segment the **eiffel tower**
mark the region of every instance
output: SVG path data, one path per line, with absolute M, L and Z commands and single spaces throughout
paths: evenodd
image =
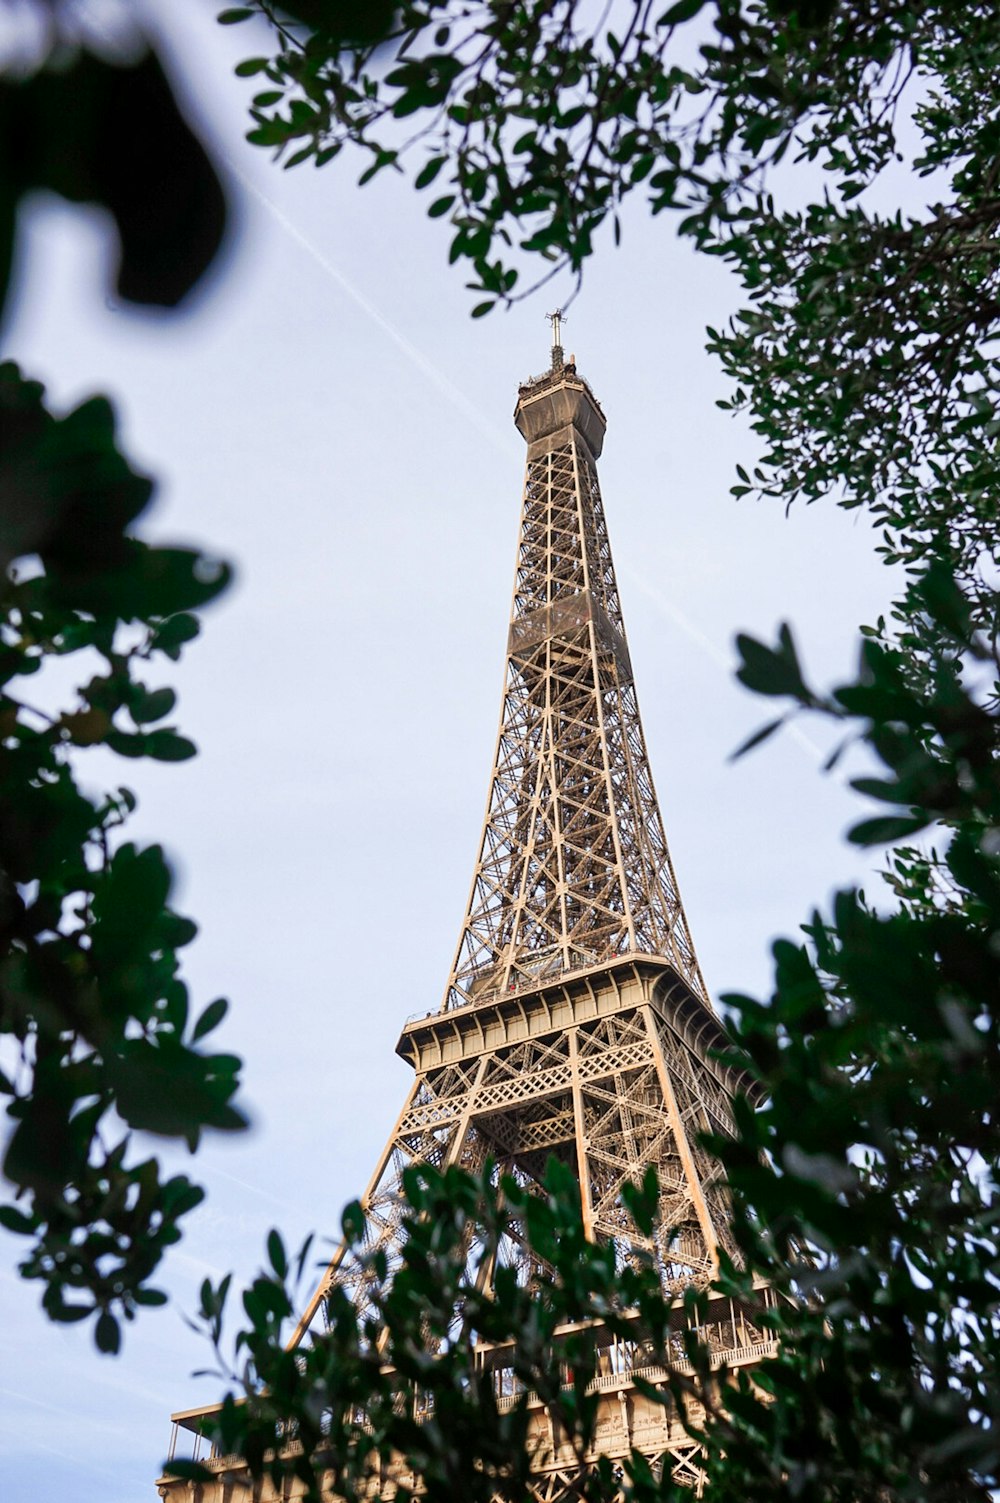
M 528 448 L 501 712 L 483 828 L 467 909 L 441 1007 L 405 1023 L 396 1051 L 413 1067 L 414 1081 L 361 1202 L 367 1220 L 362 1258 L 339 1247 L 302 1316 L 290 1345 L 306 1339 L 334 1286 L 343 1287 L 362 1310 L 371 1298 L 371 1254 L 380 1248 L 391 1272 L 401 1254 L 401 1175 L 414 1162 L 479 1171 L 489 1162 L 524 1185 L 540 1182 L 552 1154 L 578 1177 L 586 1236 L 614 1243 L 618 1260 L 652 1255 L 680 1313 L 685 1289 L 710 1289 L 722 1249 L 738 1260 L 720 1169 L 698 1141 L 704 1132 L 733 1133 L 732 1096 L 747 1084 L 716 1056 L 729 1042 L 709 1002 L 669 854 L 646 751 L 597 473 L 607 421 L 593 392 L 563 351 L 557 312 L 549 371 L 520 386 L 514 421 Z M 598 1360 L 599 1405 L 594 1455 L 623 1456 L 634 1447 L 700 1492 L 699 1449 L 682 1424 L 634 1383 L 666 1385 L 667 1374 L 634 1346 L 606 1338 Z M 759 1319 L 773 1295 L 763 1288 L 753 1305 L 713 1299 L 711 1320 L 701 1330 L 719 1364 L 752 1367 L 774 1349 Z M 640 1182 L 650 1165 L 656 1168 L 661 1200 L 653 1239 L 641 1236 L 622 1204 L 622 1185 Z M 570 1475 L 555 1443 L 538 1469 L 538 1503 L 558 1498 Z M 506 1258 L 526 1281 L 536 1274 L 529 1249 L 512 1239 Z M 495 1364 L 498 1395 L 507 1392 L 502 1353 L 483 1355 Z M 163 1477 L 160 1496 L 179 1502 L 186 1490 Z M 174 1416 L 176 1426 L 196 1429 L 201 1410 Z

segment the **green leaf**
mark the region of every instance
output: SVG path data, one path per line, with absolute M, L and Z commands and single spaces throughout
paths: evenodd
M 176 703 L 176 694 L 171 688 L 164 688 L 154 691 L 147 691 L 137 684 L 136 692 L 130 701 L 130 713 L 137 724 L 145 724 L 161 719 L 172 711 Z
M 233 25 L 250 19 L 260 13 L 249 7 L 231 7 L 220 12 L 217 18 L 218 23 L 222 25 Z
M 114 1355 L 119 1352 L 121 1344 L 121 1335 L 119 1323 L 111 1313 L 106 1310 L 101 1313 L 96 1322 L 94 1332 L 95 1342 L 99 1350 L 105 1354 Z
M 187 760 L 197 755 L 197 749 L 193 742 L 169 729 L 162 729 L 145 734 L 145 753 L 157 760 L 174 762 Z
M 313 156 L 315 149 L 314 144 L 310 144 L 298 150 L 285 160 L 284 167 L 287 170 L 301 164 Z
M 191 919 L 166 910 L 160 920 L 159 928 L 165 944 L 174 949 L 179 949 L 193 942 L 198 933 L 198 927 Z
M 912 799 L 907 796 L 899 783 L 882 779 L 866 777 L 851 779 L 850 785 L 854 790 L 867 796 L 887 802 L 911 804 Z
M 972 628 L 972 615 L 971 602 L 956 581 L 952 568 L 945 559 L 932 561 L 925 574 L 916 586 L 916 594 L 926 605 L 933 618 L 962 641 L 969 639 Z
M 807 702 L 812 698 L 804 683 L 793 639 L 786 623 L 779 629 L 779 643 L 776 649 L 768 647 L 746 634 L 737 635 L 737 647 L 744 659 L 737 673 L 738 679 L 755 692 L 769 696 L 790 695 Z
M 175 661 L 179 656 L 182 645 L 196 638 L 200 631 L 200 624 L 197 617 L 185 612 L 181 612 L 170 616 L 157 626 L 151 641 L 152 650 L 161 650 Z
M 147 737 L 143 734 L 136 734 L 112 730 L 106 734 L 104 739 L 107 746 L 119 755 L 135 759 L 145 756 L 147 752 Z
M 356 1200 L 349 1203 L 344 1209 L 341 1220 L 343 1236 L 348 1243 L 357 1244 L 361 1242 L 365 1234 L 366 1222 L 365 1214 L 360 1202 Z
M 107 1076 L 115 1092 L 118 1112 L 132 1126 L 168 1136 L 184 1137 L 195 1141 L 204 1126 L 226 1131 L 240 1131 L 247 1125 L 244 1115 L 229 1104 L 240 1062 L 227 1055 L 205 1056 L 170 1041 L 170 1035 L 159 1034 L 155 1045 L 143 1039 L 128 1040 L 106 1063 Z
M 880 816 L 860 822 L 849 831 L 848 838 L 854 844 L 864 846 L 893 842 L 907 839 L 927 827 L 930 822 L 930 816 L 915 815 L 911 816 Z
M 175 308 L 205 273 L 220 249 L 226 227 L 226 202 L 220 182 L 204 145 L 187 123 L 155 48 L 144 49 L 133 61 L 111 60 L 81 45 L 61 67 L 37 71 L 13 106 L 29 135 L 37 137 L 27 168 L 30 185 L 54 192 L 73 202 L 102 204 L 114 221 L 119 245 L 115 283 L 118 296 L 129 302 Z
M 221 1024 L 228 1010 L 228 1001 L 222 997 L 215 1000 L 205 1008 L 194 1027 L 191 1037 L 191 1042 L 196 1042 L 205 1037 Z
M 13 1233 L 23 1235 L 32 1235 L 37 1231 L 39 1223 L 36 1218 L 11 1206 L 0 1206 L 0 1224 Z
M 729 761 L 735 761 L 770 737 L 785 724 L 786 717 L 780 717 L 761 726 L 737 747 L 729 756 Z
M 139 1306 L 153 1308 L 165 1306 L 168 1302 L 168 1296 L 164 1291 L 148 1287 L 144 1287 L 135 1291 L 134 1296 L 135 1303 Z
M 267 1248 L 269 1260 L 272 1268 L 279 1278 L 285 1279 L 288 1272 L 288 1261 L 283 1241 L 277 1229 L 273 1229 L 268 1233 L 267 1242 Z
M 677 0 L 677 3 L 673 5 L 658 18 L 657 24 L 661 26 L 672 26 L 691 19 L 699 13 L 707 2 L 707 0 Z
M 106 872 L 94 882 L 94 894 L 91 905 L 93 918 L 91 943 L 94 958 L 102 974 L 111 972 L 116 965 L 132 963 L 135 957 L 147 947 L 151 930 L 164 911 L 171 885 L 171 874 L 160 846 L 152 846 L 138 852 L 132 844 L 125 844 L 115 853 Z
M 432 183 L 446 164 L 447 158 L 443 156 L 431 158 L 418 173 L 414 181 L 415 188 L 421 189 Z

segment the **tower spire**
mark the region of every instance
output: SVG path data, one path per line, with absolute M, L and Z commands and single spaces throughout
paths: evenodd
M 529 445 L 501 715 L 478 864 L 444 1004 L 446 1010 L 470 1005 L 489 994 L 513 991 L 626 955 L 663 956 L 701 999 L 706 995 L 670 858 L 647 755 L 596 469 L 605 433 L 605 416 L 586 382 L 554 361 L 552 371 L 520 388 L 514 422 Z M 551 314 L 555 336 L 560 315 Z
M 565 318 L 562 308 L 558 308 L 545 316 L 551 327 L 551 370 L 556 373 L 564 367 L 564 353 L 562 343 L 562 324 Z

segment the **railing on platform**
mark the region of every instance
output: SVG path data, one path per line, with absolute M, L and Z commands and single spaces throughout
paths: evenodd
M 695 1371 L 692 1364 L 687 1358 L 679 1358 L 672 1361 L 669 1369 L 659 1365 L 630 1368 L 596 1376 L 587 1386 L 587 1393 L 612 1391 L 627 1387 L 636 1377 L 648 1383 L 666 1383 L 671 1372 L 690 1375 Z M 724 1365 L 730 1367 L 746 1366 L 777 1355 L 777 1341 L 769 1340 L 739 1346 L 712 1353 L 711 1366 L 716 1369 Z M 525 1389 L 497 1397 L 498 1412 L 508 1412 L 524 1397 Z M 528 1405 L 536 1405 L 541 1402 L 535 1392 L 527 1391 Z M 573 1385 L 563 1385 L 567 1390 Z
M 667 1383 L 672 1372 L 689 1375 L 695 1371 L 692 1363 L 685 1357 L 672 1361 L 669 1369 L 659 1364 L 652 1364 L 634 1368 L 624 1367 L 620 1370 L 595 1376 L 587 1386 L 587 1393 L 623 1391 L 637 1378 L 651 1384 Z M 731 1368 L 746 1366 L 776 1356 L 779 1347 L 775 1340 L 766 1340 L 725 1349 L 711 1353 L 711 1367 L 716 1369 L 724 1365 Z M 240 1469 L 245 1463 L 238 1455 L 201 1454 L 209 1446 L 201 1435 L 190 1431 L 194 1446 L 189 1459 L 199 1461 L 214 1473 Z M 512 1392 L 499 1395 L 496 1400 L 498 1413 L 507 1413 L 525 1398 L 530 1408 L 541 1404 L 536 1392 L 519 1388 Z M 168 1460 L 175 1459 L 180 1427 L 176 1423 Z M 291 1439 L 286 1448 L 290 1454 L 300 1443 Z M 564 1387 L 568 1392 L 573 1386 L 565 1383 Z

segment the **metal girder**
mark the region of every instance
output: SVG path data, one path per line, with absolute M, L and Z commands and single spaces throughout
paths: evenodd
M 518 1168 L 532 1178 L 541 1172 L 546 1150 L 559 1151 L 578 1175 L 589 1234 L 620 1242 L 623 1256 L 638 1249 L 655 1251 L 666 1291 L 677 1295 L 691 1279 L 702 1284 L 713 1275 L 719 1246 L 735 1255 L 728 1233 L 725 1197 L 714 1163 L 699 1147 L 695 1136 L 725 1114 L 716 1097 L 721 1088 L 646 1002 L 625 1012 L 575 1022 L 545 1037 L 521 1041 L 479 1054 L 474 1070 L 446 1066 L 420 1075 L 380 1161 L 380 1169 L 363 1202 L 369 1223 L 364 1252 L 382 1248 L 393 1267 L 400 1254 L 403 1206 L 401 1176 L 408 1165 L 422 1158 L 443 1167 L 453 1161 L 479 1167 L 492 1155 L 503 1169 Z M 658 1233 L 652 1242 L 637 1232 L 623 1208 L 622 1185 L 640 1181 L 651 1163 L 658 1170 L 662 1199 Z M 326 1291 L 335 1284 L 348 1285 L 356 1298 L 363 1298 L 366 1275 L 338 1252 L 311 1309 L 314 1316 Z

